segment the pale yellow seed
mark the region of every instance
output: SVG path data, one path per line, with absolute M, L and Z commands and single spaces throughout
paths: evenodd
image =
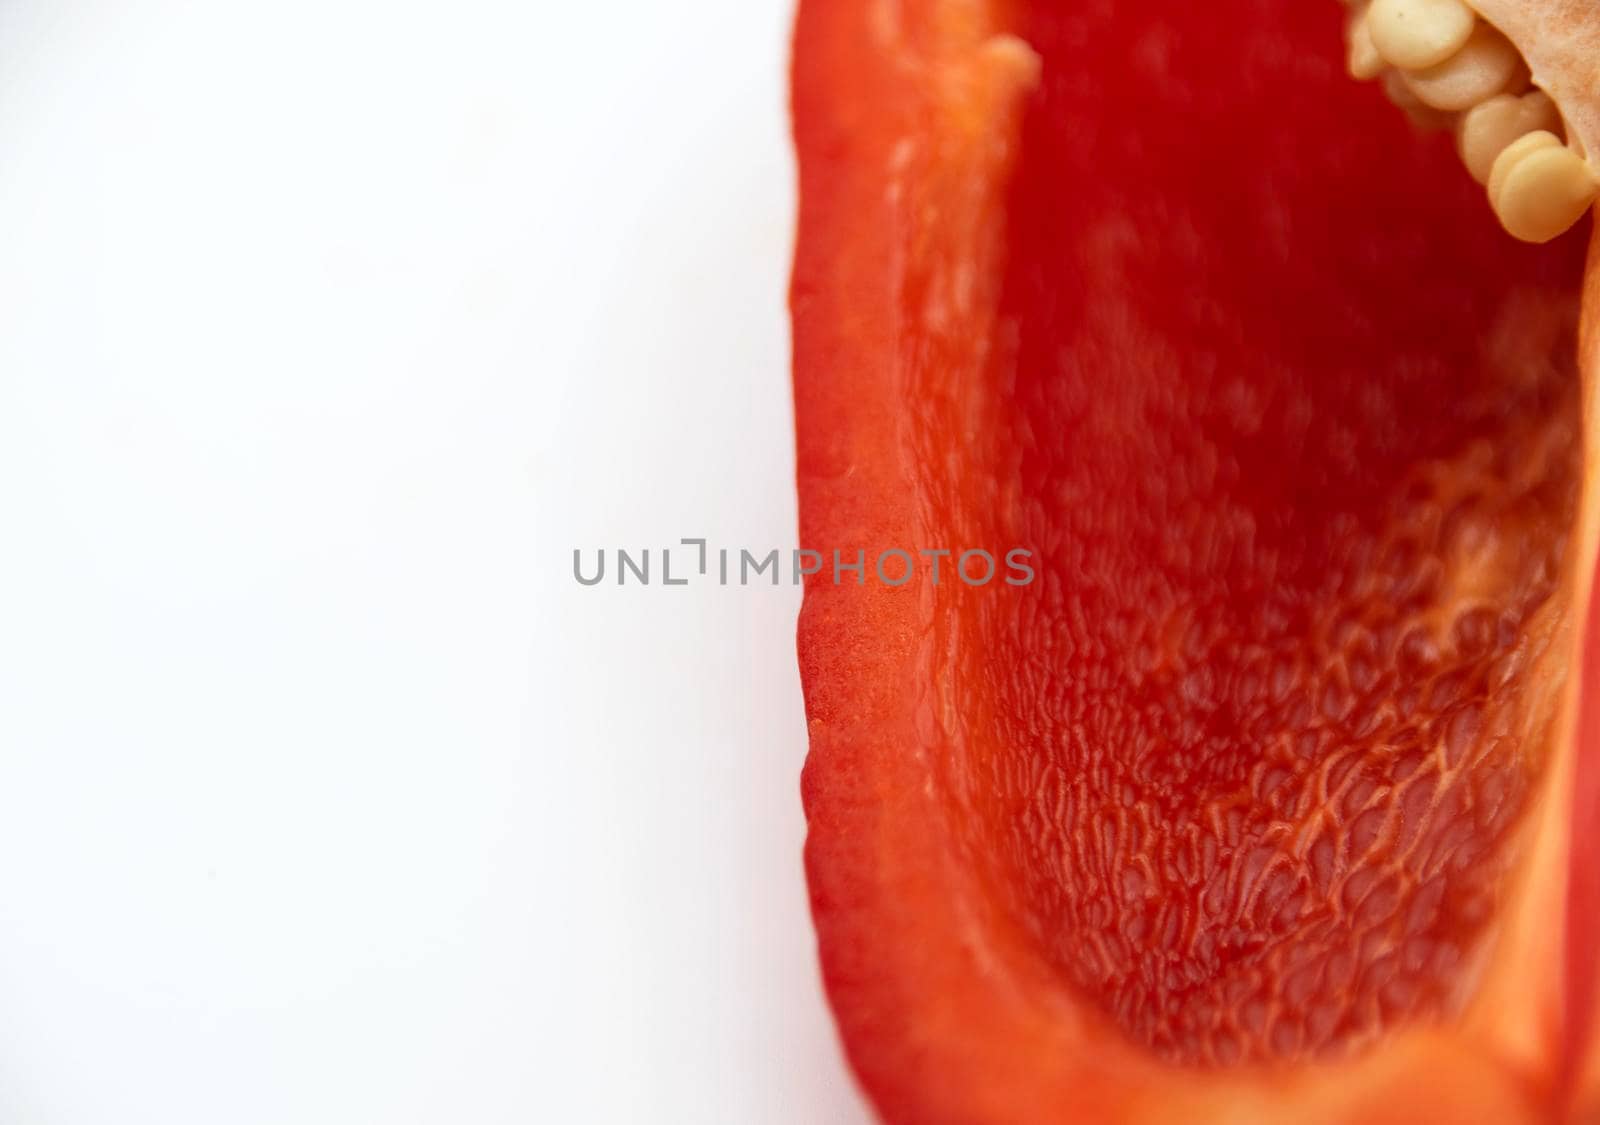
M 1372 41 L 1365 14 L 1357 14 L 1350 19 L 1347 34 L 1347 67 L 1350 75 L 1359 80 L 1369 80 L 1377 77 L 1383 71 L 1385 63 Z
M 1560 118 L 1553 102 L 1543 91 L 1535 90 L 1525 95 L 1500 94 L 1468 110 L 1459 120 L 1457 127 L 1458 151 L 1469 172 L 1478 183 L 1486 185 L 1496 159 L 1505 148 L 1518 138 L 1535 131 L 1544 131 L 1554 134 L 1560 130 Z
M 1447 60 L 1427 69 L 1404 73 L 1407 84 L 1420 100 L 1437 109 L 1454 112 L 1465 110 L 1503 91 L 1519 73 L 1520 56 L 1516 48 L 1502 35 L 1487 24 L 1479 23 L 1465 45 Z
M 1496 162 L 1497 191 L 1490 196 L 1494 210 L 1507 231 L 1521 241 L 1537 243 L 1547 242 L 1566 231 L 1582 217 L 1600 195 L 1600 179 L 1585 161 L 1564 147 L 1545 144 L 1525 153 L 1515 154 L 1509 147 Z M 1501 161 L 1507 161 L 1507 167 L 1501 174 Z
M 1439 64 L 1455 54 L 1467 43 L 1476 23 L 1475 12 L 1462 0 L 1373 0 L 1367 18 L 1371 37 L 1378 53 L 1392 65 L 1410 70 L 1422 70 Z
M 1381 83 L 1386 95 L 1393 104 L 1404 111 L 1414 126 L 1424 130 L 1445 129 L 1451 124 L 1451 116 L 1422 103 L 1409 88 L 1399 71 L 1389 69 L 1383 73 Z
M 1563 147 L 1558 136 L 1548 131 L 1535 131 L 1522 136 L 1507 146 L 1494 161 L 1487 184 L 1487 191 L 1491 204 L 1495 206 L 1505 179 L 1513 167 L 1525 157 L 1535 152 Z

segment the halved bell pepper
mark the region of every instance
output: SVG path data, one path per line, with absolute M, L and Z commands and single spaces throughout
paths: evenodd
M 802 543 L 823 553 L 1028 551 L 1033 582 L 887 581 L 824 569 L 808 578 L 798 642 L 812 749 L 804 774 L 808 873 L 824 977 L 851 1064 L 882 1117 L 891 1122 L 1575 1122 L 1600 1120 L 1596 952 L 1600 849 L 1600 632 L 1587 625 L 1596 545 L 1594 269 L 1585 292 L 1582 234 L 1534 247 L 1508 237 L 1446 137 L 1425 136 L 1346 71 L 1345 11 L 1317 0 L 1112 3 L 1101 0 L 801 0 L 792 88 L 802 198 L 792 297 Z

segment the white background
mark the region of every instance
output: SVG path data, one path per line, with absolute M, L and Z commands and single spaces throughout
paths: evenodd
M 794 196 L 783 100 L 789 7 L 783 0 L 400 3 L 393 0 L 0 0 L 0 1122 L 4 1125 L 470 1125 L 543 1121 L 848 1122 L 863 1120 L 820 996 L 799 859 L 804 722 L 793 660 L 794 590 L 580 589 L 570 576 L 572 548 L 658 547 L 695 534 L 753 549 L 794 543 L 785 292 Z

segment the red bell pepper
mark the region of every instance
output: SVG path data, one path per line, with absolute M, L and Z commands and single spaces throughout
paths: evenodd
M 1590 393 L 1594 340 L 1577 345 L 1583 249 L 1575 237 L 1532 248 L 1506 237 L 1445 139 L 1421 137 L 1380 96 L 1345 75 L 1338 5 L 1227 0 L 1201 4 L 801 0 L 792 84 L 802 203 L 792 293 L 801 539 L 821 552 L 1030 551 L 1032 583 L 933 581 L 925 565 L 903 586 L 824 568 L 808 580 L 798 639 L 812 750 L 804 773 L 808 873 L 825 981 L 852 1065 L 884 1119 L 897 1122 L 1575 1122 L 1600 1109 L 1594 1038 L 1594 816 L 1593 752 L 1597 707 L 1579 708 L 1580 650 L 1596 549 Z

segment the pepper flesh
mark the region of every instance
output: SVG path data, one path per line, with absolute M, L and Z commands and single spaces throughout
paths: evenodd
M 1583 954 L 1564 940 L 1572 831 L 1572 808 L 1577 652 L 1593 561 L 1587 402 L 1576 381 L 1574 248 L 1518 248 L 1498 232 L 1446 146 L 1424 146 L 1342 75 L 1337 14 L 1234 0 L 1198 9 L 805 0 L 798 20 L 794 98 L 803 202 L 793 292 L 802 540 L 831 550 L 1028 545 L 1039 552 L 1041 581 L 1033 588 L 835 586 L 825 571 L 808 585 L 799 642 L 813 750 L 806 769 L 807 862 L 826 980 L 854 1067 L 885 1117 L 894 1121 L 1143 1120 L 1566 1120 L 1584 1096 Z M 1428 838 L 1435 861 L 1470 852 L 1419 925 L 1405 926 L 1436 868 L 1401 861 L 1406 833 Z M 1334 877 L 1321 885 L 1319 818 L 1338 822 Z M 1392 897 L 1381 942 L 1366 949 L 1375 893 Z M 1419 672 L 1411 633 L 1446 649 Z M 1446 778 L 1452 736 L 1473 765 Z M 1252 929 L 1267 902 L 1292 925 Z M 1308 960 L 1321 966 L 1308 992 L 1290 994 Z

